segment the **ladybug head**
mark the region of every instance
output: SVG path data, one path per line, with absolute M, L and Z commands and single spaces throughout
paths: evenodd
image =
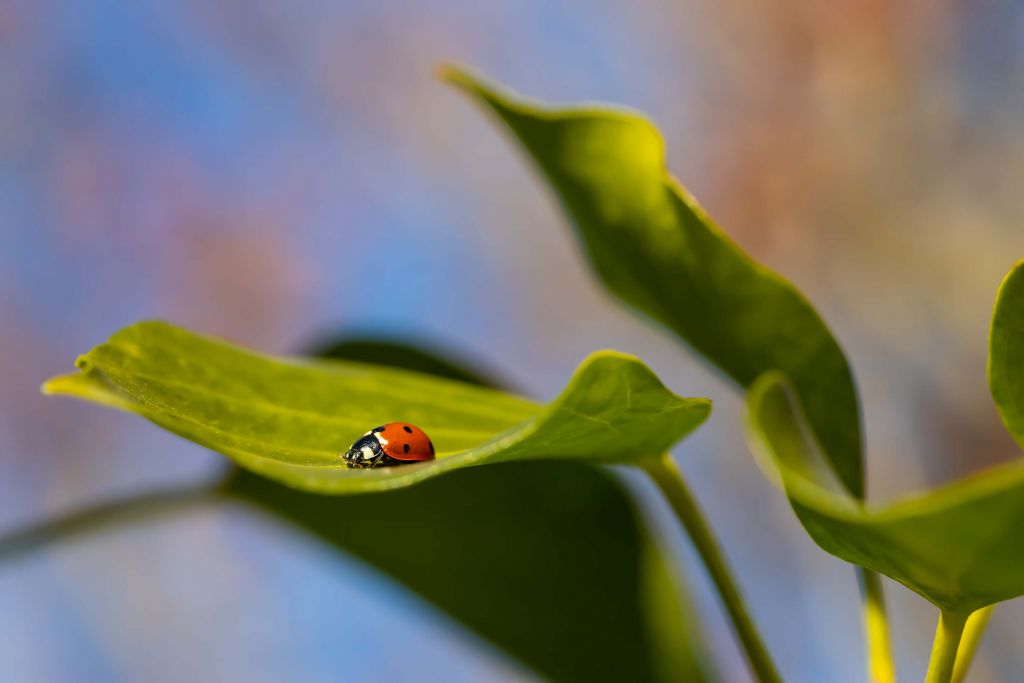
M 381 458 L 383 454 L 380 443 L 372 433 L 368 433 L 356 441 L 341 457 L 349 468 L 372 468 Z

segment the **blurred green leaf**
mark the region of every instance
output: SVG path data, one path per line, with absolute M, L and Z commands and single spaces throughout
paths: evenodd
M 227 493 L 276 514 L 385 572 L 547 679 L 562 681 L 700 681 L 706 678 L 692 648 L 698 631 L 688 625 L 681 595 L 659 551 L 649 539 L 637 510 L 620 484 L 610 474 L 578 462 L 529 462 L 460 470 L 417 486 L 371 496 L 349 497 L 314 496 L 291 489 L 242 471 L 228 484 Z
M 824 460 L 793 393 L 783 375 L 769 372 L 755 383 L 748 395 L 750 444 L 769 471 L 778 472 L 794 510 L 810 535 L 824 550 L 847 561 L 880 572 L 907 586 L 943 609 L 962 613 L 1024 594 L 1024 545 L 1019 541 L 1024 522 L 1024 465 L 1019 462 L 996 468 L 922 495 L 878 508 L 868 508 L 847 493 Z
M 627 491 L 609 473 L 582 463 L 536 461 L 462 470 L 418 486 L 367 497 L 321 496 L 296 491 L 238 469 L 216 485 L 175 487 L 108 501 L 0 535 L 0 563 L 60 542 L 127 524 L 136 524 L 211 503 L 237 501 L 297 526 L 341 552 L 352 554 L 393 578 L 544 678 L 562 681 L 707 681 L 705 651 L 690 604 Z M 323 606 L 343 612 L 346 606 Z
M 421 348 L 398 341 L 368 337 L 348 337 L 332 341 L 314 347 L 308 355 L 322 358 L 352 361 L 404 369 L 467 383 L 508 391 L 510 388 L 488 376 L 485 372 L 464 362 L 455 363 L 427 348 Z
M 554 109 L 516 97 L 461 70 L 447 69 L 443 75 L 497 115 L 536 162 L 572 220 L 597 273 L 613 293 L 677 333 L 697 351 L 745 388 L 764 372 L 776 368 L 791 378 L 807 410 L 809 419 L 843 483 L 855 496 L 863 496 L 863 471 L 858 400 L 847 361 L 822 319 L 798 290 L 780 276 L 750 259 L 716 226 L 697 203 L 666 171 L 664 143 L 655 125 L 634 112 L 593 106 Z
M 52 379 L 43 386 L 45 393 L 70 395 L 140 414 L 170 431 L 224 454 L 242 467 L 295 488 L 336 494 L 386 490 L 409 485 L 457 468 L 504 461 L 541 458 L 620 462 L 636 461 L 662 453 L 702 423 L 711 409 L 708 399 L 683 399 L 669 392 L 646 366 L 633 357 L 609 351 L 594 354 L 579 368 L 561 395 L 545 408 L 502 392 L 402 370 L 347 362 L 277 359 L 263 356 L 159 322 L 146 322 L 127 327 L 77 361 L 78 373 Z M 431 436 L 438 452 L 436 461 L 391 468 L 346 469 L 338 457 L 355 439 L 375 425 L 396 420 L 416 423 Z
M 1024 448 L 1024 260 L 1014 266 L 1004 279 L 998 292 L 990 332 L 989 344 L 988 375 L 990 390 L 1004 424 L 1018 445 Z

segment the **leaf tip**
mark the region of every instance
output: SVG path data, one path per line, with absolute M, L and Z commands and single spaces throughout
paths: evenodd
M 451 63 L 445 63 L 438 66 L 434 72 L 437 79 L 452 86 L 467 95 L 487 101 L 496 99 L 496 87 L 488 84 L 483 76 L 472 69 L 462 65 Z
M 792 407 L 790 402 L 792 398 L 788 379 L 785 374 L 777 370 L 769 370 L 758 376 L 751 384 L 746 394 L 745 430 L 752 445 L 762 446 L 761 452 L 754 455 L 765 453 L 763 449 L 769 439 L 766 423 L 770 422 L 769 413 L 780 410 L 785 411 Z M 775 460 L 773 455 L 769 460 Z M 778 403 L 782 399 L 782 406 Z
M 79 372 L 54 376 L 44 381 L 40 386 L 40 392 L 45 396 L 74 394 L 74 392 L 68 389 L 77 381 L 81 379 L 83 374 L 90 372 L 93 367 L 92 361 L 85 355 L 81 355 L 76 360 L 74 364 L 76 368 Z
M 74 364 L 76 369 L 80 371 L 76 373 L 58 375 L 45 380 L 40 386 L 40 390 L 41 394 L 48 396 L 68 393 L 67 386 L 69 379 L 80 377 L 82 373 L 88 373 L 92 368 L 92 361 L 85 355 L 81 355 L 76 360 Z
M 769 370 L 759 375 L 751 384 L 747 392 L 748 405 L 759 401 L 766 395 L 773 390 L 779 389 L 788 392 L 790 388 L 790 381 L 784 372 L 777 370 Z
M 40 390 L 41 394 L 48 396 L 69 394 L 68 385 L 70 380 L 79 375 L 59 375 L 48 379 L 40 385 Z
M 445 62 L 435 66 L 434 75 L 439 81 L 456 85 L 463 85 L 464 82 L 471 80 L 466 72 L 465 68 L 457 64 Z

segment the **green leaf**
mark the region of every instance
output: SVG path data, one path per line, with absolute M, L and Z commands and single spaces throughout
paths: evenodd
M 437 482 L 385 494 L 377 509 L 365 509 L 349 498 L 303 496 L 240 471 L 225 491 L 285 517 L 338 548 L 360 557 L 406 585 L 502 649 L 552 680 L 616 680 L 706 681 L 712 671 L 689 595 L 672 574 L 658 545 L 650 540 L 641 514 L 617 479 L 593 466 L 581 463 L 531 462 L 462 470 Z M 369 361 L 497 389 L 504 387 L 488 373 L 407 343 L 369 338 L 348 338 L 315 346 L 308 355 L 345 360 Z M 452 552 L 420 552 L 425 540 L 440 535 Z M 338 519 L 367 521 L 339 529 Z M 414 519 L 423 524 L 386 523 Z M 531 501 L 530 510 L 524 510 L 523 500 Z
M 848 494 L 836 480 L 809 429 L 794 394 L 783 376 L 770 372 L 753 384 L 748 397 L 750 443 L 768 470 L 778 472 L 794 510 L 809 534 L 822 549 L 847 561 L 886 574 L 945 610 L 970 611 L 1024 594 L 1024 543 L 1019 542 L 1024 524 L 1024 465 L 1020 461 L 996 468 L 922 495 L 878 508 L 869 508 Z
M 369 496 L 339 497 L 308 495 L 241 471 L 226 492 L 274 513 L 386 573 L 551 681 L 699 681 L 707 679 L 691 648 L 697 633 L 687 622 L 678 588 L 624 489 L 610 474 L 580 462 L 524 462 L 461 470 L 414 487 Z
M 67 394 L 137 413 L 177 434 L 225 454 L 242 467 L 295 488 L 335 494 L 384 490 L 409 485 L 461 467 L 521 459 L 574 459 L 605 462 L 630 462 L 660 454 L 701 424 L 710 412 L 709 400 L 680 398 L 667 390 L 647 367 L 633 357 L 610 351 L 595 353 L 581 365 L 561 395 L 546 407 L 501 392 L 406 371 L 347 362 L 287 360 L 262 356 L 157 321 L 131 325 L 77 361 L 78 373 L 52 379 L 42 387 L 45 393 Z M 372 426 L 397 419 L 417 424 L 431 436 L 438 452 L 435 462 L 355 471 L 343 467 L 338 455 Z
M 858 400 L 845 356 L 818 314 L 795 287 L 775 273 L 750 259 L 716 226 L 697 203 L 666 171 L 664 143 L 653 123 L 631 111 L 593 106 L 553 109 L 519 98 L 460 70 L 448 69 L 443 75 L 492 111 L 513 133 L 540 168 L 574 224 L 598 275 L 613 293 L 674 331 L 696 350 L 744 388 L 765 371 L 775 369 L 790 377 L 808 411 L 808 417 L 843 483 L 855 496 L 863 496 L 863 471 Z
M 998 292 L 990 331 L 988 369 L 988 377 L 990 390 L 1004 424 L 1018 445 L 1024 448 L 1024 260 L 1014 266 L 1004 279 Z
M 617 681 L 621 680 L 706 681 L 711 667 L 702 661 L 705 651 L 689 602 L 657 545 L 651 541 L 643 516 L 624 487 L 608 471 L 582 463 L 535 461 L 465 469 L 415 487 L 364 497 L 315 496 L 284 487 L 234 467 L 223 483 L 150 492 L 89 507 L 0 536 L 0 561 L 78 536 L 223 500 L 238 501 L 303 529 L 338 552 L 353 555 L 397 581 L 533 671 L 550 680 Z M 486 373 L 466 371 L 461 365 L 430 352 L 394 342 L 362 339 L 329 344 L 310 353 L 340 358 L 364 358 L 371 351 L 376 363 L 437 374 L 465 377 L 474 384 L 495 386 Z
M 430 350 L 414 346 L 398 341 L 368 337 L 347 337 L 342 339 L 330 342 L 312 350 L 308 355 L 323 358 L 352 361 L 404 369 L 471 384 L 499 389 L 507 389 L 478 369 L 462 361 L 456 363 Z

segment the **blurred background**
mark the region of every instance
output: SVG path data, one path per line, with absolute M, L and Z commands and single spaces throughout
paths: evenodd
M 38 385 L 124 324 L 157 317 L 269 352 L 292 352 L 329 333 L 379 334 L 422 342 L 490 368 L 538 399 L 553 397 L 585 354 L 608 346 L 640 355 L 676 392 L 715 398 L 712 421 L 675 452 L 721 538 L 783 673 L 792 681 L 862 681 L 865 673 L 854 571 L 816 549 L 778 492 L 757 472 L 740 435 L 738 394 L 665 335 L 610 300 L 591 277 L 556 206 L 514 148 L 467 102 L 431 77 L 440 61 L 465 62 L 529 95 L 557 101 L 604 100 L 647 111 L 666 134 L 671 169 L 741 246 L 803 287 L 837 333 L 853 363 L 866 413 L 870 499 L 887 501 L 1017 455 L 988 397 L 984 372 L 990 310 L 999 280 L 1024 253 L 1024 5 L 1018 2 L 721 0 L 538 0 L 133 2 L 5 0 L 0 12 L 0 533 L 105 498 L 207 479 L 222 468 L 223 459 L 127 415 L 38 394 Z M 0 679 L 7 681 L 259 681 L 532 680 L 518 664 L 378 573 L 272 523 L 229 509 L 204 509 L 83 539 L 0 565 Z M 726 680 L 746 681 L 745 668 L 698 563 L 643 481 L 632 482 L 695 588 L 705 629 Z M 972 674 L 975 681 L 1015 680 L 1024 666 L 1024 606 L 1015 601 L 999 607 Z M 888 588 L 901 675 L 921 680 L 934 627 L 934 608 L 891 582 Z M 353 646 L 338 642 L 337 631 L 379 634 Z M 401 661 L 389 655 L 394 641 L 404 642 Z

